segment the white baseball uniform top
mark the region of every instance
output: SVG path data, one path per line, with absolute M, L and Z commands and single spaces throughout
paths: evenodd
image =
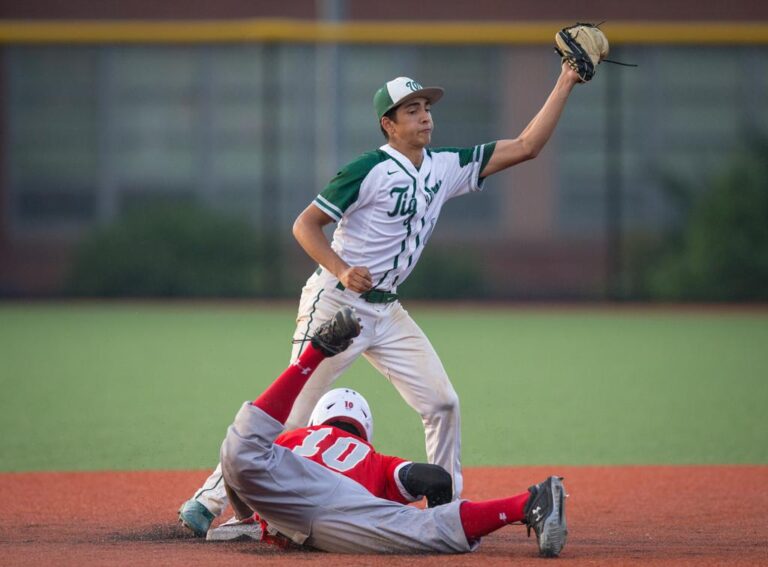
M 481 190 L 483 182 L 480 173 L 488 162 L 495 148 L 495 142 L 468 148 L 449 148 L 423 149 L 424 158 L 420 168 L 416 168 L 408 158 L 387 144 L 374 151 L 363 154 L 343 168 L 312 202 L 339 223 L 333 235 L 332 248 L 344 261 L 353 266 L 366 266 L 371 272 L 375 288 L 394 292 L 399 284 L 405 280 L 417 262 L 433 230 L 443 204 L 450 198 Z
M 483 189 L 480 173 L 493 155 L 495 142 L 468 148 L 424 149 L 422 166 L 417 170 L 405 156 L 388 145 L 361 155 L 343 168 L 313 202 L 337 222 L 332 244 L 334 251 L 351 265 L 368 266 L 377 289 L 395 292 L 414 267 L 435 225 L 443 204 L 450 198 Z M 428 461 L 442 466 L 453 476 L 455 497 L 460 496 L 463 485 L 460 462 L 460 422 L 456 395 L 443 366 L 427 337 L 399 304 L 372 304 L 338 288 L 338 280 L 326 270 L 320 270 L 309 278 L 301 297 L 292 361 L 296 359 L 318 323 L 330 319 L 343 304 L 354 304 L 363 323 L 363 332 L 346 352 L 323 363 L 297 399 L 288 422 L 291 429 L 305 426 L 318 400 L 359 355 L 365 353 L 377 368 L 388 368 L 387 377 L 393 382 L 411 407 L 424 417 Z M 220 464 L 194 497 L 213 513 L 219 516 L 227 505 Z M 383 319 L 396 324 L 378 325 Z M 422 353 L 418 358 L 410 355 L 414 352 Z

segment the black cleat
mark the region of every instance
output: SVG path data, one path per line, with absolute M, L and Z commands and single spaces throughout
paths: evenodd
M 352 339 L 356 337 L 360 334 L 361 330 L 360 322 L 356 316 L 353 308 L 346 306 L 340 309 L 331 319 L 320 326 L 312 337 L 311 342 L 314 347 L 322 351 L 326 356 L 330 357 L 340 353 L 347 349 L 352 343 Z
M 531 529 L 535 532 L 541 556 L 550 557 L 557 557 L 566 543 L 567 531 L 565 511 L 565 502 L 566 494 L 562 481 L 562 477 L 552 476 L 544 481 L 529 488 L 530 496 L 524 510 L 525 517 L 524 522 L 527 526 L 529 538 Z

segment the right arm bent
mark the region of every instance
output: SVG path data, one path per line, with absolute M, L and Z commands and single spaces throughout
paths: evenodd
M 297 218 L 293 226 L 293 234 L 301 246 L 310 257 L 337 277 L 344 286 L 354 292 L 362 293 L 372 288 L 372 278 L 368 268 L 361 266 L 349 266 L 331 247 L 323 231 L 323 227 L 332 222 L 332 218 L 313 204 L 310 204 Z

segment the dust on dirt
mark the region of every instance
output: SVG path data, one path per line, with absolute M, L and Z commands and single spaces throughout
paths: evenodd
M 419 566 L 540 564 L 534 538 L 528 539 L 523 526 L 509 526 L 485 538 L 477 552 L 465 555 L 385 556 L 342 555 L 305 551 L 283 551 L 271 545 L 253 542 L 210 542 L 197 538 L 177 523 L 177 508 L 205 479 L 209 471 L 0 473 L 0 500 L 4 505 L 0 521 L 0 565 L 201 565 L 254 562 L 260 565 Z M 570 496 L 567 505 L 569 537 L 559 562 L 577 566 L 596 565 L 768 565 L 768 522 L 764 519 L 768 503 L 768 466 L 641 466 L 633 467 L 545 467 L 467 468 L 465 496 L 470 499 L 496 498 L 525 491 L 528 486 L 554 473 L 563 475 Z

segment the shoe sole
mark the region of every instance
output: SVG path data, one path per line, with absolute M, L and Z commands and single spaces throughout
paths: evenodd
M 565 544 L 567 536 L 567 528 L 565 510 L 565 500 L 566 494 L 560 477 L 552 477 L 549 481 L 552 494 L 553 505 L 550 513 L 544 520 L 539 539 L 539 543 L 540 555 L 547 557 L 558 557 Z

